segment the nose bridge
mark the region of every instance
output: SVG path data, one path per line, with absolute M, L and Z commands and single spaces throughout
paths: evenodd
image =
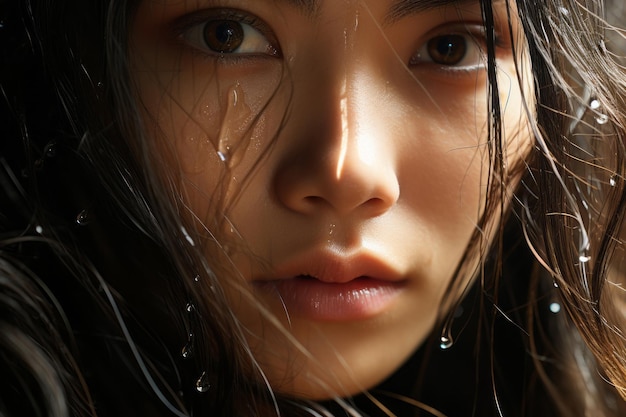
M 284 156 L 281 167 L 277 170 L 276 187 L 279 199 L 292 210 L 309 213 L 315 212 L 323 207 L 330 208 L 341 215 L 357 210 L 376 216 L 390 208 L 399 197 L 399 185 L 395 172 L 395 143 L 384 128 L 384 112 L 377 108 L 385 83 L 381 69 L 377 67 L 378 60 L 370 58 L 373 49 L 359 43 L 368 41 L 368 36 L 360 25 L 358 12 L 343 25 L 343 42 L 324 51 L 325 61 L 314 64 L 319 71 L 315 72 L 305 66 L 300 69 L 307 84 L 294 84 L 294 112 L 289 129 L 290 135 L 296 135 L 287 146 L 291 151 Z

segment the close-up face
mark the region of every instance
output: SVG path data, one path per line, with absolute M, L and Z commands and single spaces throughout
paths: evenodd
M 164 175 L 176 177 L 184 221 L 194 227 L 194 237 L 209 259 L 229 259 L 232 272 L 221 277 L 231 308 L 242 325 L 254 356 L 276 391 L 314 399 L 353 394 L 376 384 L 396 370 L 427 337 L 441 313 L 441 301 L 483 212 L 489 178 L 488 117 L 488 86 L 484 27 L 479 1 L 335 0 L 143 0 L 131 26 L 130 51 L 131 68 L 151 148 L 161 158 Z M 529 149 L 530 142 L 523 116 L 522 96 L 511 46 L 516 36 L 515 12 L 503 2 L 495 2 L 496 60 L 508 167 L 520 162 Z

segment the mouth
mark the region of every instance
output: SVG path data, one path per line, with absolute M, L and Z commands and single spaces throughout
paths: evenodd
M 279 301 L 288 315 L 319 321 L 347 321 L 364 320 L 382 314 L 390 307 L 406 286 L 406 282 L 399 273 L 375 257 L 362 255 L 348 256 L 341 256 L 331 253 L 323 253 L 300 257 L 278 269 L 275 276 L 280 278 L 264 278 L 253 280 L 253 287 L 271 300 Z

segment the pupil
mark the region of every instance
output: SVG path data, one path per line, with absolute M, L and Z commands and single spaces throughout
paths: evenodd
M 435 38 L 430 41 L 428 45 L 429 52 L 433 61 L 440 64 L 451 65 L 458 64 L 464 57 L 466 53 L 466 46 L 464 38 L 459 35 L 450 35 Z
M 205 27 L 205 33 L 204 35 L 207 46 L 213 51 L 221 53 L 228 53 L 233 52 L 239 48 L 243 42 L 244 32 L 242 26 L 238 22 L 227 20 L 209 21 Z
M 217 36 L 218 42 L 219 41 L 224 44 L 229 44 L 231 40 L 235 35 L 235 33 L 234 29 L 227 24 L 221 24 L 217 29 L 216 38 Z

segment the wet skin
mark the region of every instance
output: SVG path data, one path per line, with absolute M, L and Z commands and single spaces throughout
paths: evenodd
M 145 1 L 140 4 L 131 35 L 131 67 L 139 98 L 145 107 L 143 118 L 155 150 L 165 161 L 164 169 L 175 173 L 187 221 L 193 224 L 209 259 L 215 259 L 215 247 L 206 229 L 218 238 L 237 272 L 223 279 L 232 309 L 245 328 L 250 346 L 273 387 L 282 392 L 310 398 L 349 395 L 377 384 L 402 364 L 433 329 L 445 290 L 481 215 L 487 179 L 487 81 L 481 13 L 477 1 L 426 8 L 394 9 L 392 0 L 323 0 L 307 8 L 286 0 Z M 522 127 L 521 95 L 515 72 L 504 4 L 499 2 L 497 54 L 509 165 L 523 157 L 530 142 Z

